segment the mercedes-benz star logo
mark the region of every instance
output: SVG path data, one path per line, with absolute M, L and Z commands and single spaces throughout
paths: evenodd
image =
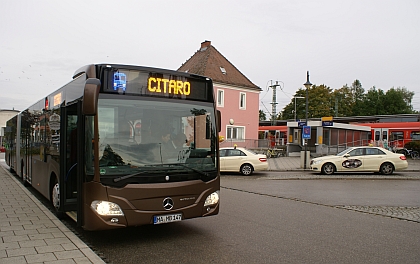
M 163 202 L 163 207 L 167 210 L 171 210 L 173 208 L 174 204 L 173 200 L 169 197 L 168 197 L 164 199 Z

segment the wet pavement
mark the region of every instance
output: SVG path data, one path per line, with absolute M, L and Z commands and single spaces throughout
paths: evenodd
M 31 194 L 15 176 L 10 173 L 4 159 L 4 153 L 0 153 L 0 160 L 0 212 L 0 263 L 106 263 L 60 221 L 40 202 Z M 303 171 L 300 157 L 281 157 L 269 159 L 269 171 Z M 373 213 L 377 210 L 382 210 L 384 214 L 395 215 L 417 222 L 419 218 L 419 207 L 402 210 L 398 208 L 366 208 L 346 208 L 344 209 Z M 420 160 L 409 160 L 409 166 L 408 171 L 420 171 Z M 298 178 L 320 178 L 323 176 L 311 174 L 301 174 Z M 374 175 L 370 177 L 385 177 L 381 175 Z M 420 179 L 420 175 L 414 176 Z

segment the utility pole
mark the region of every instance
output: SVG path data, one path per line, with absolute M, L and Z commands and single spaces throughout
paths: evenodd
M 269 87 L 273 89 L 273 91 L 272 102 L 269 104 L 272 104 L 272 111 L 271 124 L 274 125 L 275 125 L 276 113 L 277 115 L 276 105 L 278 104 L 276 100 L 276 89 L 279 85 L 277 80 L 273 86 L 273 81 L 271 81 L 271 85 Z
M 312 84 L 309 80 L 309 71 L 307 71 L 307 79 L 306 83 L 302 84 L 305 86 L 306 90 L 306 126 L 309 127 L 308 118 L 308 90 L 311 88 Z M 307 168 L 307 148 L 308 142 L 307 144 L 307 139 L 303 139 L 304 145 L 304 170 L 308 169 Z M 303 133 L 302 134 L 303 136 Z

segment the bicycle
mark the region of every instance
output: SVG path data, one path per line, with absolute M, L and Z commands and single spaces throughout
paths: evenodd
M 411 151 L 410 154 L 411 158 L 414 159 L 420 159 L 420 155 L 418 151 Z
M 420 157 L 420 155 L 418 151 L 405 148 L 404 148 L 397 150 L 396 153 L 404 154 L 406 157 L 410 157 L 412 159 L 419 159 Z
M 279 153 L 274 149 L 271 149 L 269 148 L 266 153 L 267 158 L 277 158 Z

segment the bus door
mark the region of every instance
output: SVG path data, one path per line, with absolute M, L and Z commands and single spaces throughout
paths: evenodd
M 389 139 L 388 137 L 389 133 L 389 129 L 387 128 L 374 128 L 374 140 L 376 144 L 376 146 L 383 147 L 387 147 L 387 146 Z M 385 142 L 385 146 L 384 144 Z
M 80 142 L 83 142 L 83 129 L 84 127 L 81 121 L 81 102 L 68 106 L 62 108 L 62 132 L 60 136 L 61 147 L 60 152 L 60 203 L 61 210 L 65 212 L 79 224 L 81 223 L 81 211 L 80 209 L 82 201 L 82 193 L 81 189 L 83 169 L 83 160 L 84 156 L 81 150 Z M 82 169 L 82 175 L 80 172 Z
M 21 178 L 24 182 L 25 185 L 27 181 L 28 182 L 31 182 L 32 172 L 32 163 L 33 143 L 31 137 L 30 131 L 31 131 L 29 122 L 22 122 L 22 129 L 23 133 L 21 135 L 22 142 L 21 145 L 22 151 L 21 153 L 23 154 L 21 168 L 21 175 L 20 173 Z

